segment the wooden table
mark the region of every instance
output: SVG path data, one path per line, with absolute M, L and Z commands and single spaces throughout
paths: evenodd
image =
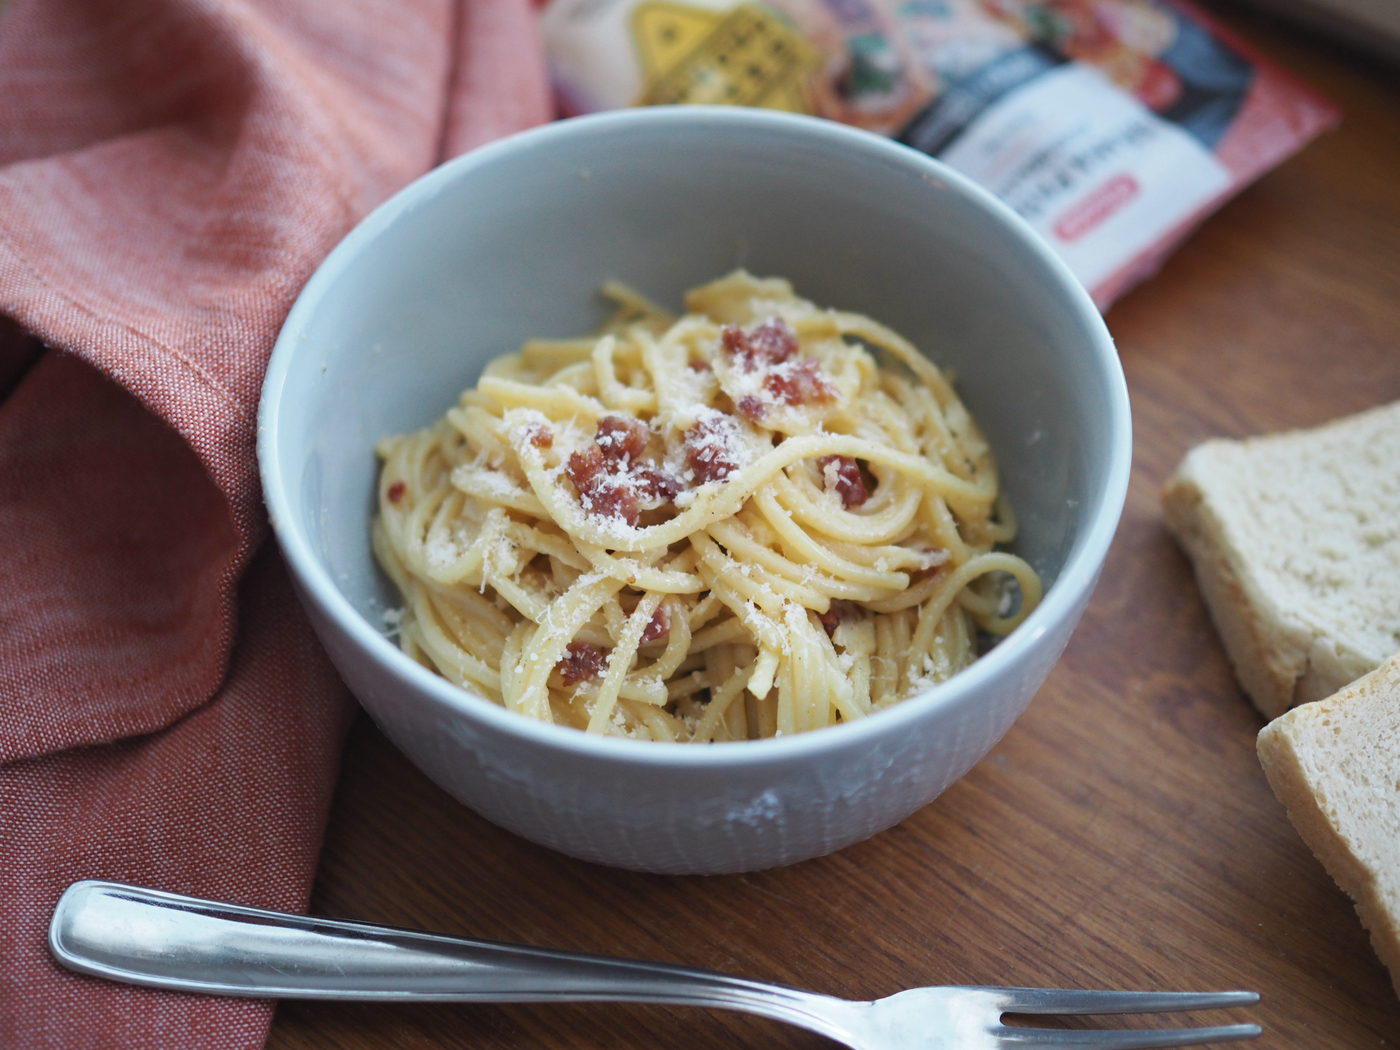
M 1255 1020 L 1265 1027 L 1261 1050 L 1400 1046 L 1400 1004 L 1349 903 L 1298 837 L 1267 786 L 1253 749 L 1261 720 L 1238 688 L 1182 556 L 1162 526 L 1156 490 L 1187 448 L 1205 438 L 1304 426 L 1400 397 L 1400 72 L 1238 10 L 1222 8 L 1227 22 L 1343 105 L 1346 121 L 1213 216 L 1153 279 L 1108 314 L 1132 393 L 1136 447 L 1130 497 L 1100 585 L 1067 652 L 1021 720 L 969 775 L 900 826 L 831 857 L 759 874 L 704 878 L 645 876 L 580 863 L 513 837 L 458 805 L 421 775 L 362 717 L 350 740 L 312 903 L 313 912 L 517 941 L 688 963 L 861 999 L 920 984 L 958 983 L 1141 988 L 1254 988 L 1264 995 L 1259 1007 L 1196 1017 L 1197 1023 Z M 283 1003 L 269 1042 L 272 1048 L 603 1047 L 820 1047 L 822 1038 L 758 1019 L 702 1011 L 605 1005 L 458 1007 Z

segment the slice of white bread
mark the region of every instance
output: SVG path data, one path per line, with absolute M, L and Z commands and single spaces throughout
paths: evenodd
M 1400 657 L 1399 653 L 1377 669 L 1328 698 L 1299 707 L 1267 725 L 1258 736 L 1257 750 L 1273 792 L 1287 808 L 1292 823 L 1338 885 L 1352 898 L 1377 954 L 1389 969 L 1396 992 L 1400 995 Z
M 1400 401 L 1316 428 L 1238 441 L 1214 439 L 1191 450 L 1161 492 L 1166 521 L 1193 562 L 1196 578 L 1242 686 L 1265 717 L 1272 719 L 1295 705 L 1323 698 L 1376 667 L 1400 646 Z

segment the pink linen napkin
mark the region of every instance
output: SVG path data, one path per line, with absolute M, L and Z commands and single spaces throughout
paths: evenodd
M 63 887 L 80 878 L 109 878 L 265 907 L 305 908 L 351 703 L 302 616 L 266 527 L 255 463 L 255 415 L 261 380 L 276 333 L 297 292 L 323 257 L 368 210 L 442 159 L 550 117 L 548 90 L 528 0 L 14 0 L 0 15 L 0 315 L 0 383 L 0 1047 L 260 1047 L 271 1019 L 272 1004 L 179 996 L 101 982 L 57 968 L 46 951 L 46 922 Z

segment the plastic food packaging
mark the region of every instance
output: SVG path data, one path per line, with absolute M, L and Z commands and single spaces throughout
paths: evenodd
M 1181 0 L 684 0 L 549 0 L 541 20 L 547 55 L 563 115 L 645 104 L 710 103 L 751 105 L 817 115 L 893 137 L 947 163 L 997 195 L 1034 227 L 1068 264 L 1102 309 L 1152 272 L 1197 223 L 1227 199 L 1340 119 L 1333 105 Z

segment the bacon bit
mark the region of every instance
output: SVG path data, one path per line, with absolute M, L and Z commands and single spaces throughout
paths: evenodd
M 597 475 L 604 467 L 604 453 L 596 445 L 571 453 L 565 472 L 581 496 L 591 487 Z
M 665 636 L 669 633 L 670 629 L 669 617 L 665 608 L 659 605 L 641 636 L 641 644 L 646 644 Z
M 397 480 L 390 485 L 387 491 L 387 497 L 391 503 L 397 504 L 402 498 L 406 490 L 406 486 L 405 482 L 401 480 Z
M 830 604 L 828 611 L 819 615 L 819 619 L 829 637 L 833 636 L 835 631 L 840 624 L 859 618 L 863 613 L 862 609 L 853 602 L 842 600 L 833 600 Z
M 627 486 L 608 482 L 604 482 L 596 485 L 589 494 L 590 505 L 585 508 L 592 513 L 605 517 L 620 518 L 628 525 L 635 527 L 640 519 L 640 509 L 637 493 Z
M 745 372 L 751 372 L 790 360 L 798 353 L 798 345 L 795 333 L 782 319 L 773 317 L 746 334 L 738 326 L 725 325 L 721 333 L 721 342 L 725 351 L 736 357 Z
M 748 336 L 748 342 L 751 353 L 761 361 L 767 364 L 777 364 L 795 357 L 798 351 L 798 345 L 795 333 L 781 318 L 773 317 L 754 329 Z
M 545 449 L 552 447 L 554 439 L 552 430 L 540 424 L 532 424 L 527 431 L 528 440 L 534 447 Z
M 746 395 L 739 400 L 736 407 L 741 414 L 752 421 L 757 422 L 763 417 L 765 409 L 763 403 L 757 398 L 751 395 Z
M 688 362 L 688 368 L 693 371 L 700 373 L 708 372 L 712 370 L 710 364 L 706 361 L 699 359 L 693 359 Z
M 595 445 L 571 454 L 565 472 L 579 494 L 580 501 L 585 511 L 599 516 L 622 518 L 629 526 L 635 526 L 640 518 L 637 494 L 629 485 L 621 484 L 601 474 L 607 460 L 603 450 Z
M 845 508 L 850 509 L 864 504 L 870 497 L 859 466 L 854 458 L 846 456 L 830 455 L 819 458 L 818 463 L 822 470 L 827 491 L 833 488 L 840 497 Z M 834 476 L 829 466 L 835 464 Z
M 632 469 L 631 476 L 640 495 L 646 499 L 660 498 L 664 501 L 674 500 L 681 490 L 681 482 L 668 472 L 647 466 L 637 466 Z
M 724 325 L 721 330 L 721 344 L 724 351 L 731 355 L 747 354 L 748 348 L 747 338 L 740 327 L 733 325 Z
M 817 361 L 813 358 L 804 358 L 786 369 L 771 372 L 764 378 L 763 386 L 776 400 L 791 405 L 798 405 L 810 402 L 826 403 L 835 400 L 837 391 L 825 378 Z
M 606 659 L 602 649 L 587 642 L 573 641 L 568 644 L 566 654 L 558 665 L 565 684 L 572 686 L 583 680 L 597 678 L 606 664 Z
M 639 461 L 651 435 L 646 423 L 628 417 L 606 416 L 599 421 L 593 445 L 570 455 L 565 472 L 573 484 L 585 511 L 598 516 L 620 518 L 630 526 L 636 526 L 639 520 L 641 502 L 659 499 L 664 502 L 673 500 L 681 491 L 681 482 L 670 474 Z
M 648 427 L 639 420 L 616 416 L 603 417 L 599 422 L 595 436 L 595 443 L 609 460 L 620 460 L 626 457 L 633 461 L 638 460 L 646 447 L 649 435 Z
M 739 468 L 738 464 L 729 456 L 729 438 L 738 436 L 737 426 L 731 416 L 716 415 L 701 420 L 687 431 L 685 442 L 686 463 L 694 473 L 696 480 L 701 484 L 713 481 L 722 481 Z

